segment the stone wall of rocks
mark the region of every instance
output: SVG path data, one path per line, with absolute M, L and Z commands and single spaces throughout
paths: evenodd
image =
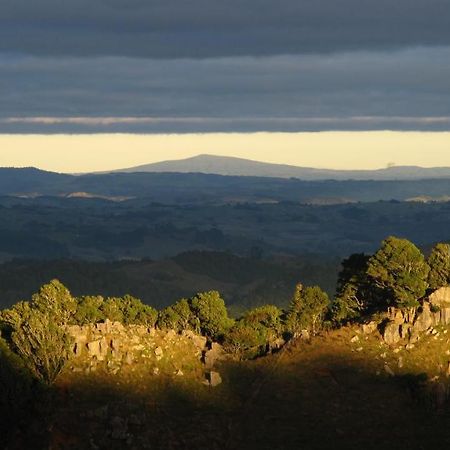
M 385 316 L 378 322 L 373 321 L 363 325 L 363 332 L 369 333 L 378 329 L 387 344 L 393 345 L 402 340 L 412 343 L 418 342 L 422 333 L 433 333 L 436 326 L 445 325 L 450 324 L 450 287 L 444 287 L 435 291 L 428 297 L 422 300 L 420 307 L 406 310 L 402 310 L 395 308 L 389 308 Z
M 96 371 L 100 367 L 106 368 L 111 374 L 116 374 L 125 366 L 140 365 L 145 364 L 156 376 L 165 368 L 169 367 L 173 369 L 175 375 L 184 375 L 182 368 L 184 360 L 188 366 L 193 359 L 197 359 L 204 369 L 205 383 L 213 387 L 221 383 L 221 376 L 214 370 L 217 362 L 224 357 L 224 351 L 218 343 L 211 343 L 204 337 L 187 330 L 179 334 L 172 330 L 159 330 L 140 325 L 133 325 L 125 326 L 119 322 L 113 322 L 106 320 L 105 322 L 80 326 L 75 325 L 67 327 L 67 331 L 73 338 L 73 360 L 72 370 L 90 372 Z

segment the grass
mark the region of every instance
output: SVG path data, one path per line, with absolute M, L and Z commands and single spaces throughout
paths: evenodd
M 448 387 L 447 369 L 450 345 L 450 329 L 438 328 L 437 334 L 424 336 L 413 348 L 405 349 L 405 343 L 390 347 L 382 343 L 377 335 L 364 336 L 357 327 L 345 327 L 316 337 L 310 342 L 296 342 L 278 353 L 251 361 L 223 361 L 218 369 L 224 382 L 215 389 L 202 385 L 203 371 L 196 361 L 186 359 L 186 348 L 173 349 L 173 358 L 160 359 L 160 375 L 153 375 L 154 362 L 146 358 L 114 375 L 101 368 L 93 373 L 65 371 L 57 381 L 50 424 L 50 449 L 141 449 L 280 449 L 382 449 L 405 448 L 412 449 L 445 448 L 450 442 L 450 415 L 446 408 L 437 408 L 434 399 L 435 387 L 440 383 Z M 174 375 L 173 359 L 185 359 L 184 376 Z M 385 369 L 386 363 L 396 375 L 392 377 Z M 399 367 L 399 357 L 404 365 Z

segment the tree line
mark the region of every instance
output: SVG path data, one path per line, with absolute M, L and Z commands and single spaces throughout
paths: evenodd
M 191 298 L 184 298 L 159 311 L 132 296 L 116 297 L 89 296 L 73 297 L 67 288 L 56 279 L 45 285 L 30 300 L 16 303 L 13 307 L 0 312 L 1 345 L 9 348 L 24 364 L 35 377 L 46 383 L 51 383 L 63 367 L 70 353 L 70 340 L 65 331 L 66 325 L 83 325 L 108 320 L 121 322 L 126 325 L 135 324 L 179 331 L 190 330 L 222 343 L 229 351 L 241 356 L 257 356 L 273 346 L 281 339 L 287 340 L 302 333 L 315 334 L 324 328 L 332 327 L 393 306 L 401 308 L 413 308 L 419 305 L 418 300 L 428 292 L 448 284 L 450 279 L 450 244 L 438 243 L 427 257 L 410 241 L 392 236 L 383 241 L 379 250 L 372 255 L 354 254 L 342 262 L 342 269 L 339 275 L 335 297 L 331 299 L 319 286 L 306 286 L 297 284 L 288 308 L 283 310 L 273 305 L 261 306 L 247 311 L 241 317 L 234 319 L 229 316 L 225 303 L 217 291 L 199 293 Z

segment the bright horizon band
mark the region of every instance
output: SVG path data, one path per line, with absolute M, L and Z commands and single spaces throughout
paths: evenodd
M 119 169 L 166 160 L 182 159 L 205 153 L 215 155 L 232 156 L 266 162 L 307 167 L 338 169 L 376 169 L 394 165 L 415 165 L 425 167 L 450 166 L 450 132 L 402 132 L 392 131 L 334 132 L 321 132 L 282 133 L 270 132 L 244 133 L 164 134 L 143 135 L 139 134 L 33 135 L 14 135 L 0 134 L 0 167 L 23 167 L 34 166 L 42 169 L 61 172 L 86 172 Z

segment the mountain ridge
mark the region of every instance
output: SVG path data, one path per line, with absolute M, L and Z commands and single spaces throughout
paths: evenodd
M 337 169 L 324 169 L 308 167 L 303 167 L 285 164 L 276 164 L 235 157 L 201 154 L 196 156 L 177 160 L 169 160 L 111 171 L 106 173 L 166 172 L 177 173 L 202 173 L 229 176 L 244 176 L 278 178 L 297 178 L 308 181 L 329 180 L 406 180 L 440 178 L 450 178 L 450 167 L 438 167 L 426 168 L 418 166 L 396 166 L 378 169 L 341 170 Z

